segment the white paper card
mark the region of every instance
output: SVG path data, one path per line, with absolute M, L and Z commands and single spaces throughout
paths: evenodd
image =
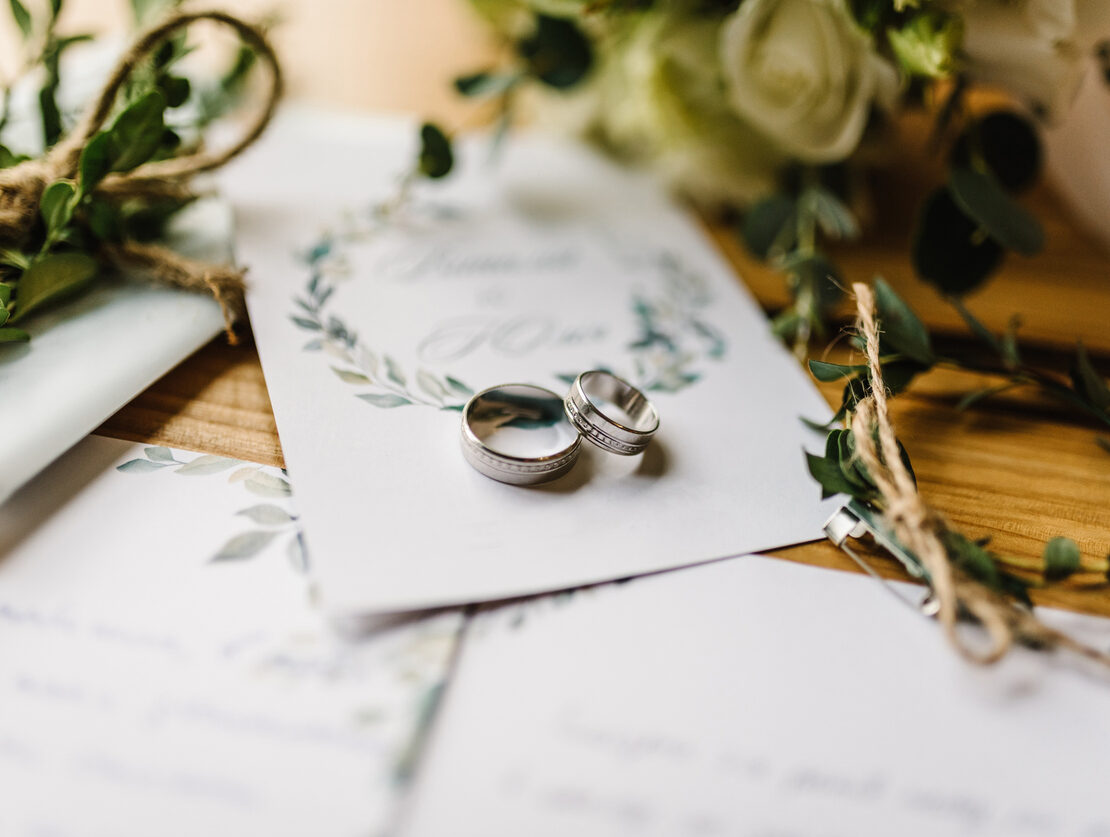
M 91 431 L 140 392 L 223 329 L 223 318 L 215 301 L 204 295 L 116 277 L 99 280 L 96 287 L 79 298 L 17 324 L 33 335 L 30 344 L 0 344 L 0 501 Z M 170 246 L 188 255 L 217 263 L 230 261 L 231 215 L 226 205 L 211 198 L 187 208 L 175 222 Z
M 400 610 L 514 596 L 637 574 L 817 538 L 827 512 L 804 468 L 802 445 L 813 438 L 798 417 L 824 418 L 829 411 L 803 371 L 770 334 L 765 318 L 703 236 L 646 177 L 626 171 L 584 147 L 539 137 L 514 136 L 491 166 L 486 139 L 466 145 L 460 173 L 442 184 L 417 186 L 410 208 L 385 225 L 372 210 L 396 192 L 397 177 L 411 166 L 415 126 L 407 121 L 340 119 L 304 110 L 286 114 L 260 148 L 231 170 L 223 182 L 238 211 L 240 256 L 253 270 L 248 302 L 287 463 L 295 478 L 326 605 L 337 613 Z M 459 451 L 459 411 L 469 392 L 506 382 L 533 382 L 562 394 L 576 373 L 602 365 L 646 388 L 661 414 L 662 428 L 643 459 L 616 458 L 587 446 L 573 473 L 544 487 L 521 489 L 490 480 L 470 468 Z
M 453 614 L 360 640 L 335 638 L 311 604 L 287 478 L 276 469 L 215 457 L 90 437 L 0 506 L 0 788 L 0 833 L 14 837 L 118 837 L 234 835 L 367 837 L 386 833 L 399 789 L 412 767 L 419 731 L 442 685 L 460 618 Z
M 1110 681 L 1096 679 L 1049 656 L 1019 649 L 996 668 L 974 668 L 957 656 L 935 626 L 863 577 L 753 556 L 574 595 L 573 599 L 499 609 L 472 622 L 414 793 L 405 837 L 526 834 L 530 837 L 596 837 L 686 835 L 738 837 L 931 837 L 938 834 L 974 837 L 1105 837 L 1110 831 L 1104 779 L 1110 766 Z M 1053 619 L 1104 647 L 1110 642 L 1110 620 L 1053 613 Z

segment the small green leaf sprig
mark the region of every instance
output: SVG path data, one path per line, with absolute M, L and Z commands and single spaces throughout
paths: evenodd
M 497 110 L 492 145 L 493 153 L 497 151 L 512 126 L 518 94 L 527 85 L 534 84 L 550 90 L 568 91 L 578 86 L 588 77 L 595 61 L 593 44 L 580 26 L 571 19 L 540 13 L 533 16 L 531 29 L 510 38 L 508 46 L 512 58 L 506 65 L 465 74 L 453 80 L 456 93 L 473 100 L 495 102 Z M 420 130 L 421 151 L 417 173 L 432 179 L 446 177 L 452 169 L 454 158 L 451 132 L 434 123 L 423 123 Z M 626 2 L 608 0 L 613 6 L 624 6 Z
M 989 540 L 969 538 L 952 530 L 945 531 L 945 547 L 955 565 L 990 588 L 1029 605 L 1028 588 L 1032 585 L 1042 586 L 1072 578 L 1088 583 L 1104 584 L 1110 576 L 1110 556 L 1083 556 L 1075 540 L 1061 536 L 1046 542 L 1039 560 L 999 554 L 988 549 Z M 817 426 L 828 431 L 824 455 L 806 454 L 808 473 L 821 485 L 823 498 L 843 494 L 882 511 L 882 496 L 857 455 L 850 419 L 854 406 L 871 393 L 870 373 L 866 365 L 839 364 L 810 359 L 809 367 L 816 380 L 827 382 L 846 380 L 841 406 L 830 425 Z M 875 279 L 874 289 L 877 317 L 881 323 L 880 356 L 887 391 L 893 395 L 905 390 L 916 376 L 938 366 L 967 370 L 967 361 L 937 355 L 928 330 L 912 310 L 882 279 Z M 960 403 L 964 409 L 980 398 L 1014 386 L 1033 385 L 1110 423 L 1110 393 L 1105 380 L 1096 373 L 1080 345 L 1070 381 L 1039 370 L 1028 369 L 1019 363 L 997 371 L 1012 378 L 1006 384 L 973 393 Z M 997 342 L 999 353 L 1018 359 L 1016 341 L 1010 349 L 983 328 L 983 332 Z M 908 453 L 899 442 L 903 462 L 912 473 Z M 844 421 L 845 427 L 829 427 Z M 975 371 L 986 371 L 986 367 L 976 366 Z
M 245 30 L 266 47 L 260 30 L 218 13 L 203 13 L 166 21 L 166 38 L 159 44 L 154 30 L 141 43 L 152 52 L 128 67 L 129 73 L 102 95 L 116 94 L 115 113 L 111 123 L 89 135 L 79 148 L 70 148 L 66 122 L 56 103 L 61 53 L 73 44 L 90 39 L 85 35 L 61 37 L 54 32 L 62 0 L 52 0 L 41 17 L 33 16 L 20 0 L 10 0 L 10 11 L 24 39 L 28 57 L 17 79 L 41 67 L 45 80 L 38 99 L 44 143 L 43 171 L 54 171 L 49 164 L 63 147 L 74 152 L 76 165 L 62 167 L 67 175 L 46 183 L 39 197 L 27 196 L 35 215 L 24 224 L 6 225 L 0 247 L 0 344 L 28 341 L 31 334 L 20 326 L 26 317 L 87 288 L 116 263 L 128 244 L 149 242 L 161 236 L 170 218 L 196 198 L 182 181 L 164 182 L 153 177 L 138 185 L 121 188 L 121 178 L 145 164 L 194 153 L 200 129 L 235 104 L 243 82 L 255 61 L 244 59 L 244 50 L 256 56 L 256 49 L 244 40 L 234 65 L 215 88 L 198 90 L 173 68 L 191 49 L 183 34 L 172 31 L 191 20 L 209 17 Z M 177 3 L 158 0 L 137 0 L 133 4 L 136 20 L 171 9 Z M 0 170 L 35 162 L 0 145 Z M 4 87 L 0 131 L 8 121 L 7 105 L 14 80 Z M 280 86 L 276 61 L 268 51 L 275 71 L 275 95 Z M 185 108 L 186 104 L 203 97 L 200 108 Z M 4 188 L 19 191 L 18 177 Z M 30 184 L 35 178 L 28 174 L 22 177 L 22 184 Z M 183 133 L 193 137 L 191 142 L 182 141 Z
M 297 516 L 273 502 L 288 499 L 292 494 L 292 487 L 283 470 L 281 476 L 270 473 L 261 466 L 232 458 L 203 454 L 188 460 L 179 460 L 170 449 L 158 445 L 144 448 L 144 456 L 123 463 L 116 468 L 122 473 L 141 474 L 168 471 L 182 476 L 201 477 L 222 473 L 235 469 L 228 477 L 229 483 L 242 485 L 247 492 L 272 502 L 259 503 L 239 510 L 236 515 L 250 521 L 254 527 L 233 536 L 212 555 L 210 562 L 240 561 L 255 557 L 279 537 L 287 536 L 286 553 L 291 565 L 299 572 L 308 572 L 307 555 Z

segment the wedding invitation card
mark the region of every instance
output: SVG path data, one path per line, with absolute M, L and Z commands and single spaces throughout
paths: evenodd
M 220 457 L 89 437 L 0 506 L 0 738 L 1 834 L 17 837 L 81 837 L 235 835 L 383 835 L 389 832 L 398 793 L 412 774 L 422 729 L 440 693 L 461 618 L 453 613 L 365 638 L 334 637 L 311 600 L 307 556 L 288 478 L 276 469 Z
M 396 202 L 400 180 L 415 160 L 416 125 L 409 120 L 343 117 L 307 109 L 287 111 L 259 146 L 228 170 L 221 182 L 237 210 L 239 256 L 251 268 L 248 304 L 288 466 L 295 480 L 325 605 L 335 614 L 400 611 L 529 594 L 639 574 L 820 537 L 829 509 L 805 471 L 802 446 L 817 441 L 799 419 L 827 419 L 829 410 L 802 369 L 770 333 L 766 318 L 691 219 L 674 207 L 649 177 L 633 173 L 574 143 L 536 136 L 512 136 L 492 161 L 487 137 L 463 143 L 457 173 L 444 182 L 412 184 L 406 201 Z M 507 382 L 538 384 L 562 395 L 579 371 L 608 368 L 642 389 L 658 408 L 662 427 L 642 457 L 615 457 L 586 445 L 571 474 L 543 486 L 525 488 L 494 482 L 471 468 L 460 453 L 460 410 L 472 392 Z
M 936 624 L 904 606 L 866 577 L 756 557 L 745 558 L 494 610 L 472 620 L 416 785 L 407 806 L 405 837 L 512 835 L 592 837 L 698 835 L 729 837 L 933 837 L 1096 837 L 1110 833 L 1104 785 L 1110 762 L 1110 685 L 1105 674 L 1083 670 L 1074 659 L 1017 648 L 998 666 L 983 668 L 964 662 L 948 644 Z M 1110 620 L 1044 611 L 1042 617 L 1101 648 L 1110 645 Z

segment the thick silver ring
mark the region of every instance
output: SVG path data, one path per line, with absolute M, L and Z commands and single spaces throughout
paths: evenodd
M 644 450 L 659 427 L 659 417 L 655 407 L 641 391 L 622 379 L 606 371 L 592 370 L 580 374 L 573 383 L 564 402 L 565 411 L 569 420 L 585 438 L 607 451 L 623 455 L 636 455 Z
M 565 417 L 561 398 L 551 390 L 528 384 L 505 384 L 483 390 L 472 397 L 463 408 L 461 433 L 462 451 L 468 462 L 483 475 L 511 485 L 534 485 L 554 480 L 566 473 L 574 465 L 580 449 L 581 437 Z

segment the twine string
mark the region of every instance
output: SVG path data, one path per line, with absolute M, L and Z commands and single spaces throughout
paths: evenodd
M 261 107 L 247 124 L 238 141 L 214 153 L 202 147 L 187 156 L 145 163 L 132 171 L 110 174 L 96 188 L 118 199 L 131 196 L 191 196 L 186 181 L 192 176 L 224 166 L 256 141 L 272 119 L 283 91 L 283 77 L 278 57 L 261 29 L 223 11 L 209 10 L 174 14 L 141 34 L 118 61 L 98 95 L 74 128 L 41 158 L 29 160 L 0 171 L 0 241 L 23 242 L 35 222 L 44 188 L 55 180 L 76 178 L 83 149 L 112 113 L 118 94 L 139 64 L 172 35 L 200 21 L 209 21 L 228 27 L 269 66 L 269 84 Z M 196 290 L 209 290 L 221 306 L 232 342 L 231 321 L 242 309 L 244 271 L 224 266 L 214 266 L 182 257 L 165 248 L 128 242 L 121 245 L 105 245 L 101 253 L 120 266 L 137 268 L 155 282 Z
M 969 661 L 984 665 L 999 661 L 1018 642 L 1042 648 L 1065 648 L 1110 668 L 1110 656 L 1046 625 L 1030 611 L 958 570 L 950 560 L 944 540 L 949 531 L 945 520 L 924 502 L 902 457 L 890 416 L 889 398 L 882 372 L 879 349 L 880 332 L 872 289 L 864 283 L 854 283 L 859 329 L 863 338 L 871 385 L 869 393 L 856 406 L 850 423 L 858 456 L 881 493 L 884 519 L 900 542 L 918 557 L 929 574 L 933 592 L 939 606 L 938 618 L 950 643 Z M 991 644 L 985 651 L 970 646 L 956 626 L 962 609 L 984 626 Z

